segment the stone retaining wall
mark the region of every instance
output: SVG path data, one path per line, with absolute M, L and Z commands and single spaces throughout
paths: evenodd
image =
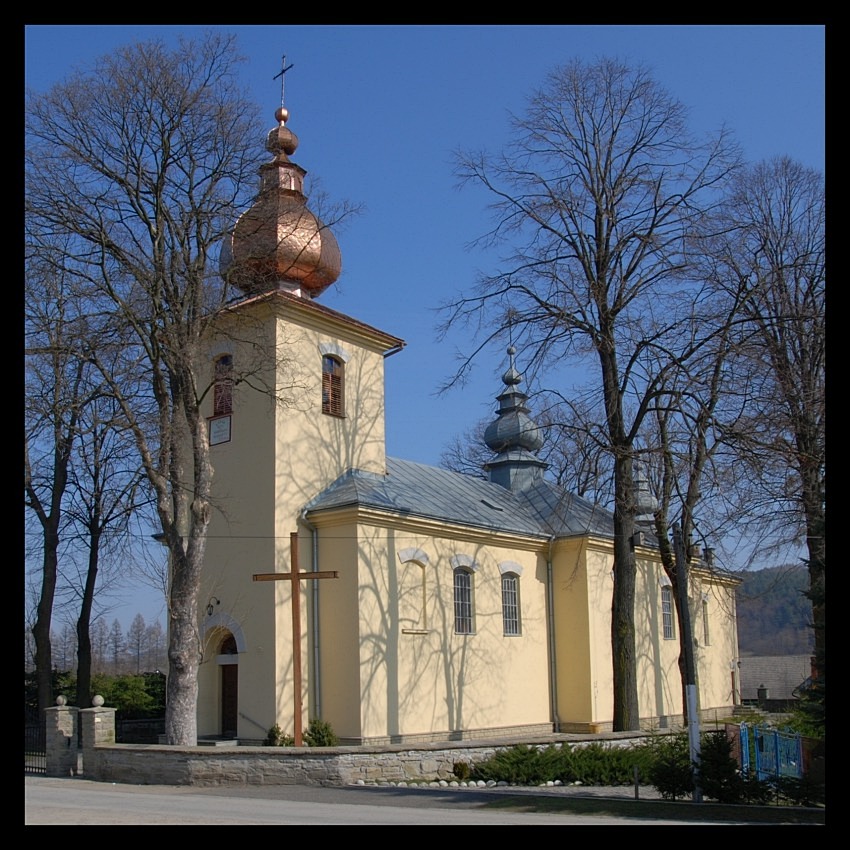
M 56 737 L 56 747 L 65 755 L 68 739 L 74 737 L 77 715 L 82 728 L 82 776 L 97 781 L 142 785 L 241 786 L 274 785 L 317 785 L 340 786 L 354 784 L 453 781 L 456 763 L 479 763 L 493 756 L 496 752 L 519 744 L 541 746 L 568 744 L 576 747 L 600 740 L 611 746 L 631 746 L 645 737 L 644 733 L 609 733 L 605 735 L 559 734 L 536 739 L 523 738 L 487 741 L 408 745 L 346 746 L 324 748 L 252 747 L 229 745 L 182 747 L 163 745 L 115 744 L 115 710 L 99 706 L 83 710 L 62 706 L 55 710 L 54 724 L 64 732 Z M 56 764 L 58 772 L 52 775 L 68 775 L 66 759 L 52 758 L 48 755 L 48 764 Z
M 200 786 L 311 785 L 341 786 L 355 784 L 449 781 L 457 779 L 454 772 L 456 763 L 479 763 L 501 750 L 521 742 L 507 741 L 487 745 L 460 744 L 450 747 L 433 745 L 415 748 L 395 746 L 379 747 L 288 748 L 266 747 L 183 747 L 152 745 L 127 745 L 99 746 L 84 752 L 84 774 L 86 778 L 125 784 L 156 784 Z M 621 733 L 623 737 L 605 741 L 609 746 L 631 746 L 643 736 Z M 572 747 L 591 742 L 586 739 L 569 742 Z M 535 742 L 539 746 L 548 746 L 551 742 Z
M 244 785 L 327 785 L 338 786 L 360 783 L 454 780 L 454 767 L 458 761 L 481 761 L 495 754 L 497 747 L 485 747 L 418 750 L 386 748 L 342 747 L 316 749 L 263 747 L 182 747 L 151 745 L 120 745 L 96 747 L 84 754 L 84 776 L 94 780 L 133 784 L 165 784 L 203 786 Z

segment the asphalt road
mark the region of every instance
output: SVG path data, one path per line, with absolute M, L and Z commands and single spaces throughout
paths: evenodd
M 495 808 L 505 797 L 504 790 L 440 789 L 433 788 L 278 786 L 200 788 L 184 786 L 119 785 L 76 778 L 59 779 L 25 775 L 25 825 L 457 825 L 703 825 L 695 822 L 560 812 L 543 814 Z M 715 821 L 705 821 L 705 825 L 724 825 Z

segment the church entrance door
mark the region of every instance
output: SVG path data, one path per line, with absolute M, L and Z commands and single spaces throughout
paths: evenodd
M 222 722 L 221 735 L 225 738 L 235 738 L 237 734 L 238 690 L 238 664 L 227 664 L 221 666 L 221 716 Z

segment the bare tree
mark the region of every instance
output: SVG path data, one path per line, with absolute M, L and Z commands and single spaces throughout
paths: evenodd
M 25 503 L 38 528 L 41 552 L 40 591 L 32 630 L 35 643 L 35 663 L 39 707 L 42 711 L 53 703 L 51 627 L 59 577 L 59 556 L 64 517 L 63 508 L 69 481 L 73 445 L 78 436 L 80 413 L 91 400 L 90 374 L 93 370 L 79 348 L 79 306 L 67 275 L 52 272 L 56 252 L 46 244 L 41 255 L 29 257 L 25 279 L 26 291 L 25 340 Z
M 131 516 L 150 502 L 143 484 L 147 479 L 140 467 L 126 422 L 114 398 L 105 393 L 99 398 L 93 399 L 81 413 L 70 476 L 69 498 L 66 513 L 69 520 L 75 524 L 80 547 L 85 553 L 85 566 L 73 587 L 79 603 L 77 619 L 77 693 L 80 706 L 91 704 L 92 648 L 90 631 L 96 592 L 102 595 L 106 585 L 102 565 L 105 555 L 108 568 L 118 562 L 123 566 L 133 562 L 121 554 L 128 549 L 128 524 Z
M 137 614 L 131 623 L 126 635 L 126 641 L 127 651 L 135 669 L 134 671 L 137 675 L 141 673 L 142 665 L 142 660 L 146 652 L 147 627 L 144 618 L 141 614 Z
M 489 329 L 477 350 L 512 331 L 514 342 L 531 362 L 542 384 L 557 388 L 558 365 L 570 358 L 593 363 L 604 408 L 600 431 L 611 459 L 614 482 L 614 592 L 612 601 L 613 721 L 615 730 L 639 729 L 634 624 L 635 564 L 631 547 L 635 510 L 633 471 L 634 444 L 651 404 L 664 390 L 663 372 L 654 371 L 659 346 L 668 349 L 670 362 L 679 363 L 687 357 L 678 344 L 678 324 L 689 316 L 693 302 L 687 284 L 691 264 L 687 240 L 716 199 L 716 191 L 737 164 L 738 153 L 725 132 L 701 143 L 688 132 L 685 108 L 657 84 L 646 69 L 607 59 L 587 65 L 577 61 L 551 72 L 522 117 L 513 119 L 514 136 L 503 155 L 459 154 L 457 171 L 462 182 L 482 186 L 493 199 L 494 225 L 482 242 L 509 248 L 499 272 L 482 280 L 478 291 L 446 306 L 446 327 L 473 319 Z
M 157 620 L 151 623 L 146 626 L 145 645 L 147 652 L 145 662 L 145 667 L 147 671 L 157 671 L 165 664 L 164 657 L 165 636 L 160 622 Z
M 109 629 L 103 616 L 98 616 L 93 622 L 90 630 L 90 634 L 92 645 L 92 665 L 93 673 L 103 673 L 107 671 L 108 660 Z
M 642 436 L 647 447 L 645 468 L 655 470 L 653 496 L 648 502 L 645 521 L 653 527 L 659 546 L 663 568 L 672 585 L 680 648 L 679 662 L 686 719 L 690 719 L 687 687 L 696 671 L 689 663 L 693 646 L 689 612 L 683 609 L 687 595 L 687 583 L 680 573 L 693 559 L 705 568 L 713 568 L 712 547 L 706 545 L 701 553 L 692 543 L 695 533 L 705 541 L 719 531 L 698 520 L 697 511 L 721 491 L 723 476 L 716 468 L 718 454 L 722 455 L 728 423 L 718 416 L 724 408 L 724 381 L 728 376 L 726 368 L 730 355 L 729 338 L 733 331 L 738 302 L 734 299 L 715 306 L 709 298 L 710 307 L 695 318 L 694 328 L 708 328 L 709 332 L 695 356 L 680 369 L 667 371 L 665 394 L 654 407 Z M 676 558 L 675 534 L 681 534 L 683 558 Z
M 108 633 L 108 650 L 112 666 L 112 671 L 114 675 L 121 674 L 123 667 L 126 647 L 124 635 L 119 621 L 114 619 Z
M 784 157 L 749 166 L 734 183 L 724 210 L 728 225 L 728 235 L 714 239 L 707 248 L 716 264 L 713 280 L 719 294 L 735 293 L 742 300 L 736 364 L 738 384 L 748 397 L 748 415 L 730 428 L 729 437 L 734 443 L 738 464 L 748 480 L 757 480 L 758 488 L 741 488 L 746 498 L 761 507 L 753 522 L 779 542 L 794 541 L 805 548 L 813 606 L 816 653 L 825 657 L 825 285 L 825 198 L 823 174 Z
M 31 251 L 38 253 L 49 239 L 64 238 L 66 246 L 55 267 L 75 276 L 91 293 L 92 313 L 112 320 L 113 338 L 90 355 L 121 407 L 155 496 L 158 521 L 170 554 L 169 663 L 166 734 L 169 744 L 196 743 L 197 668 L 200 660 L 197 597 L 211 507 L 211 471 L 206 423 L 199 412 L 210 381 L 201 343 L 217 308 L 226 302 L 226 288 L 213 269 L 216 247 L 246 201 L 259 161 L 261 132 L 254 108 L 235 83 L 239 60 L 233 37 L 212 35 L 196 42 L 186 41 L 170 52 L 159 42 L 132 45 L 100 60 L 91 72 L 78 72 L 46 93 L 27 96 L 27 217 L 38 222 Z
M 57 649 L 55 661 L 57 669 L 66 672 L 72 669 L 73 663 L 77 648 L 76 636 L 74 628 L 70 623 L 64 622 L 58 636 L 53 636 L 52 641 L 56 643 Z

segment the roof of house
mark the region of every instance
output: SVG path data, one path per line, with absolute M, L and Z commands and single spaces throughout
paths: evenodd
M 546 538 L 591 534 L 611 538 L 613 534 L 613 515 L 604 509 L 543 479 L 525 490 L 513 491 L 485 479 L 407 460 L 388 458 L 386 476 L 351 469 L 305 506 L 309 513 L 351 506 L 365 507 L 404 515 L 473 527 Z
M 786 655 L 784 656 L 745 656 L 740 658 L 740 680 L 741 698 L 745 700 L 757 700 L 759 688 L 767 688 L 767 699 L 793 699 L 793 691 L 803 683 L 811 674 L 811 655 Z

